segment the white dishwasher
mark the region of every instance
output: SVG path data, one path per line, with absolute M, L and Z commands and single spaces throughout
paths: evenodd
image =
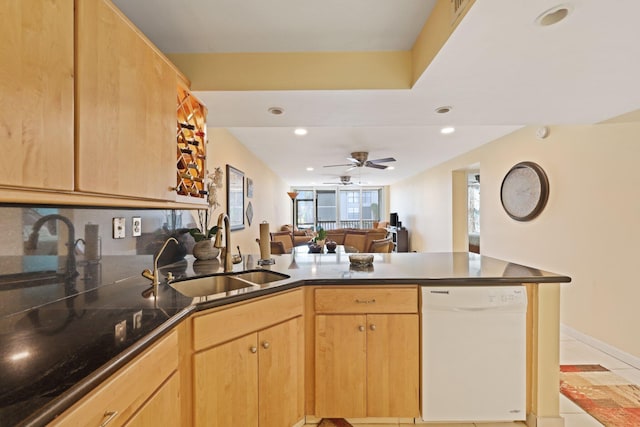
M 451 286 L 447 287 L 422 287 L 422 417 L 424 421 L 507 421 L 524 420 L 526 416 L 526 316 L 527 299 L 525 286 Z

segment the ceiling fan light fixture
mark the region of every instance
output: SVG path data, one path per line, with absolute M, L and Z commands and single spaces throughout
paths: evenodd
M 443 106 L 436 108 L 435 111 L 438 114 L 445 114 L 450 112 L 453 108 L 452 106 Z
M 283 115 L 284 113 L 284 108 L 280 107 L 273 106 L 273 107 L 268 108 L 268 112 L 273 115 Z
M 558 23 L 566 18 L 572 10 L 572 6 L 569 4 L 561 4 L 546 10 L 536 17 L 534 21 L 536 25 L 544 27 L 551 26 Z
M 451 134 L 455 132 L 455 128 L 451 126 L 447 126 L 449 127 L 445 127 L 441 128 L 440 133 L 446 135 Z
M 294 134 L 300 136 L 308 135 L 306 134 L 308 133 L 307 129 L 303 128 L 297 128 L 294 130 Z

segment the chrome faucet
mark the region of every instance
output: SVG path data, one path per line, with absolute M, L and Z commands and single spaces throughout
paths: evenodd
M 230 224 L 229 217 L 225 213 L 221 213 L 218 218 L 217 227 L 218 225 L 218 230 L 215 238 L 214 247 L 219 248 L 224 248 L 224 271 L 228 272 L 232 271 L 233 267 L 231 250 L 230 235 Z M 224 227 L 225 238 L 224 247 L 222 244 L 222 235 L 221 231 Z
M 68 228 L 67 255 L 65 274 L 66 279 L 74 279 L 78 274 L 76 267 L 75 247 L 76 243 L 75 238 L 75 232 L 73 224 L 67 217 L 57 214 L 50 214 L 39 218 L 33 225 L 32 230 L 25 248 L 33 250 L 37 248 L 40 228 L 49 220 L 58 220 L 66 224 Z
M 158 297 L 159 278 L 158 265 L 158 260 L 167 246 L 170 241 L 173 241 L 177 244 L 179 244 L 178 240 L 173 237 L 169 237 L 158 252 L 154 259 L 154 263 L 153 272 L 148 269 L 143 270 L 142 276 L 152 281 L 152 286 L 151 290 L 154 297 Z M 147 292 L 143 292 L 143 294 L 147 294 Z

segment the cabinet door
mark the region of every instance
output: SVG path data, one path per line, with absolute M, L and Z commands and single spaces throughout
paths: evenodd
M 271 427 L 292 426 L 303 418 L 304 392 L 304 350 L 302 318 L 298 317 L 259 332 L 259 427 Z
M 77 142 L 76 189 L 81 191 L 175 201 L 175 192 L 169 188 L 175 187 L 176 138 L 176 104 L 177 76 L 174 70 L 147 40 L 109 0 L 84 0 L 76 2 L 77 35 L 76 109 Z
M 166 381 L 144 405 L 125 425 L 125 427 L 138 427 L 155 426 L 180 427 L 180 380 L 179 373 L 176 372 Z
M 179 364 L 178 343 L 179 332 L 174 330 L 151 347 L 126 365 L 103 383 L 94 389 L 61 415 L 53 420 L 49 425 L 59 427 L 77 427 L 105 425 L 109 418 L 108 427 L 116 427 L 121 426 L 135 414 L 156 392 L 162 388 L 165 381 L 177 372 Z M 180 415 L 179 404 L 175 403 L 172 409 Z
M 21 0 L 2 2 L 0 33 L 0 91 L 2 98 L 0 105 L 0 142 L 3 154 L 0 158 L 0 185 L 67 190 L 73 190 L 74 151 L 73 114 L 73 77 L 74 71 L 73 48 L 73 0 Z
M 420 379 L 419 364 L 419 318 L 417 314 L 380 314 L 378 315 L 367 315 L 367 416 L 374 417 L 410 417 L 419 416 L 419 383 Z
M 315 415 L 322 417 L 362 417 L 366 416 L 366 321 L 366 315 L 316 315 L 315 381 L 316 387 Z
M 194 418 L 195 426 L 233 426 L 258 427 L 258 365 L 257 332 L 195 354 L 194 359 Z

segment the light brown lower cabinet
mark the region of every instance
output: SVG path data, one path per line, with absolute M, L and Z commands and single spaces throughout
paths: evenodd
M 323 288 L 315 290 L 314 309 L 305 306 L 301 289 L 197 313 L 128 364 L 52 422 L 53 426 L 82 426 L 95 425 L 137 427 L 161 425 L 170 427 L 188 424 L 198 427 L 290 427 L 301 421 L 305 414 L 305 329 L 303 316 L 315 316 L 315 334 L 309 333 L 315 347 L 315 357 L 311 357 L 311 390 L 315 391 L 315 417 L 419 417 L 419 320 L 416 288 L 359 287 Z
M 419 417 L 419 316 L 417 312 L 417 291 L 413 289 L 392 290 L 354 287 L 354 289 L 317 289 L 315 299 L 316 312 L 315 331 L 315 416 L 322 417 Z
M 160 425 L 170 427 L 179 426 L 181 413 L 180 398 L 180 382 L 178 372 L 178 331 L 174 330 L 132 361 L 53 421 L 50 425 L 67 427 L 104 426 L 110 427 L 127 426 L 143 426 Z
M 179 402 L 180 394 L 180 378 L 178 372 L 175 372 L 134 415 L 124 426 L 129 427 L 169 426 L 180 426 L 180 412 L 176 407 L 176 403 Z
M 291 426 L 303 418 L 303 332 L 302 317 L 300 316 L 279 324 L 241 337 L 194 354 L 194 391 L 195 426 L 211 426 L 276 427 Z

